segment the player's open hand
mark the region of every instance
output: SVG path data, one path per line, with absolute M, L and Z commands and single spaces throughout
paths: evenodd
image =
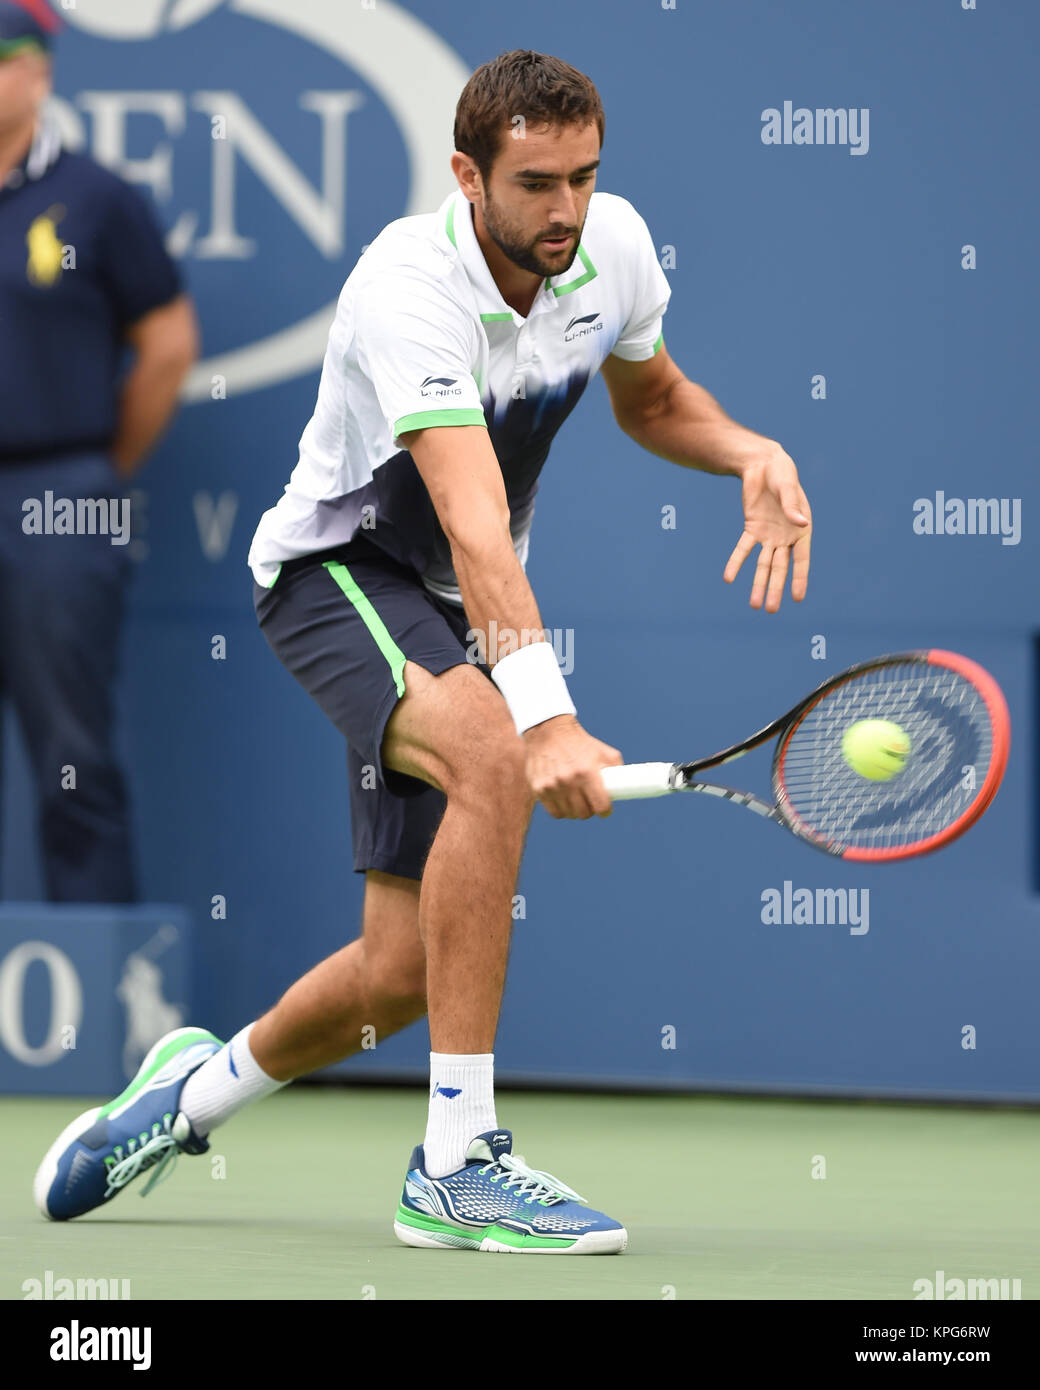
M 742 499 L 744 514 L 744 530 L 725 567 L 723 579 L 731 584 L 756 544 L 761 547 L 753 579 L 750 606 L 761 609 L 764 599 L 766 612 L 775 613 L 779 609 L 790 566 L 792 570 L 791 595 L 796 602 L 805 598 L 810 562 L 811 512 L 793 461 L 778 445 L 768 455 L 747 465 L 742 473 Z
M 533 794 L 554 818 L 588 819 L 594 815 L 605 817 L 611 813 L 612 801 L 602 779 L 602 767 L 622 765 L 623 759 L 620 753 L 587 733 L 573 715 L 559 715 L 529 729 L 524 735 L 527 777 Z

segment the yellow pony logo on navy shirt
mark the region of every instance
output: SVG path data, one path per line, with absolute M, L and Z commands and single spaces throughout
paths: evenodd
M 47 212 L 35 218 L 26 235 L 28 250 L 27 275 L 32 284 L 44 287 L 53 285 L 62 275 L 65 248 L 57 232 L 57 222 L 66 214 L 63 206 L 52 206 Z

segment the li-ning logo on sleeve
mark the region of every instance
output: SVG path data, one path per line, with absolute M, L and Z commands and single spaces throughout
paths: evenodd
M 457 379 L 451 378 L 441 378 L 429 376 L 421 383 L 420 392 L 422 396 L 435 396 L 439 397 L 450 396 L 457 396 L 462 394 L 462 388 L 454 386 Z M 425 389 L 438 387 L 442 389 Z
M 461 1093 L 461 1088 L 454 1088 L 437 1085 L 434 1090 L 434 1095 L 441 1095 L 448 1099 L 453 1099 Z
M 568 342 L 596 331 L 600 331 L 604 326 L 603 322 L 595 322 L 599 317 L 599 312 L 592 314 L 573 318 L 564 331 L 564 341 Z M 577 327 L 580 325 L 588 325 L 584 327 Z M 572 329 L 577 330 L 572 333 Z

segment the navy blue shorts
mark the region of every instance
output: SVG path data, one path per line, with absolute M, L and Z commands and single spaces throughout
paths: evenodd
M 404 692 L 403 665 L 408 659 L 435 675 L 469 660 L 468 623 L 462 608 L 437 599 L 426 590 L 415 570 L 392 559 L 362 536 L 348 544 L 283 564 L 275 584 L 268 590 L 253 582 L 254 606 L 263 635 L 281 662 L 314 699 L 346 740 L 355 871 L 377 870 L 419 880 L 446 802 L 442 792 L 419 780 L 383 767 L 380 749 L 387 720 Z

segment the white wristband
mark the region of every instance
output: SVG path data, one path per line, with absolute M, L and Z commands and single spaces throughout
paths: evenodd
M 535 725 L 562 714 L 576 714 L 576 708 L 569 694 L 552 645 L 545 641 L 537 641 L 521 647 L 498 661 L 491 670 L 492 678 L 504 697 L 519 735 Z

